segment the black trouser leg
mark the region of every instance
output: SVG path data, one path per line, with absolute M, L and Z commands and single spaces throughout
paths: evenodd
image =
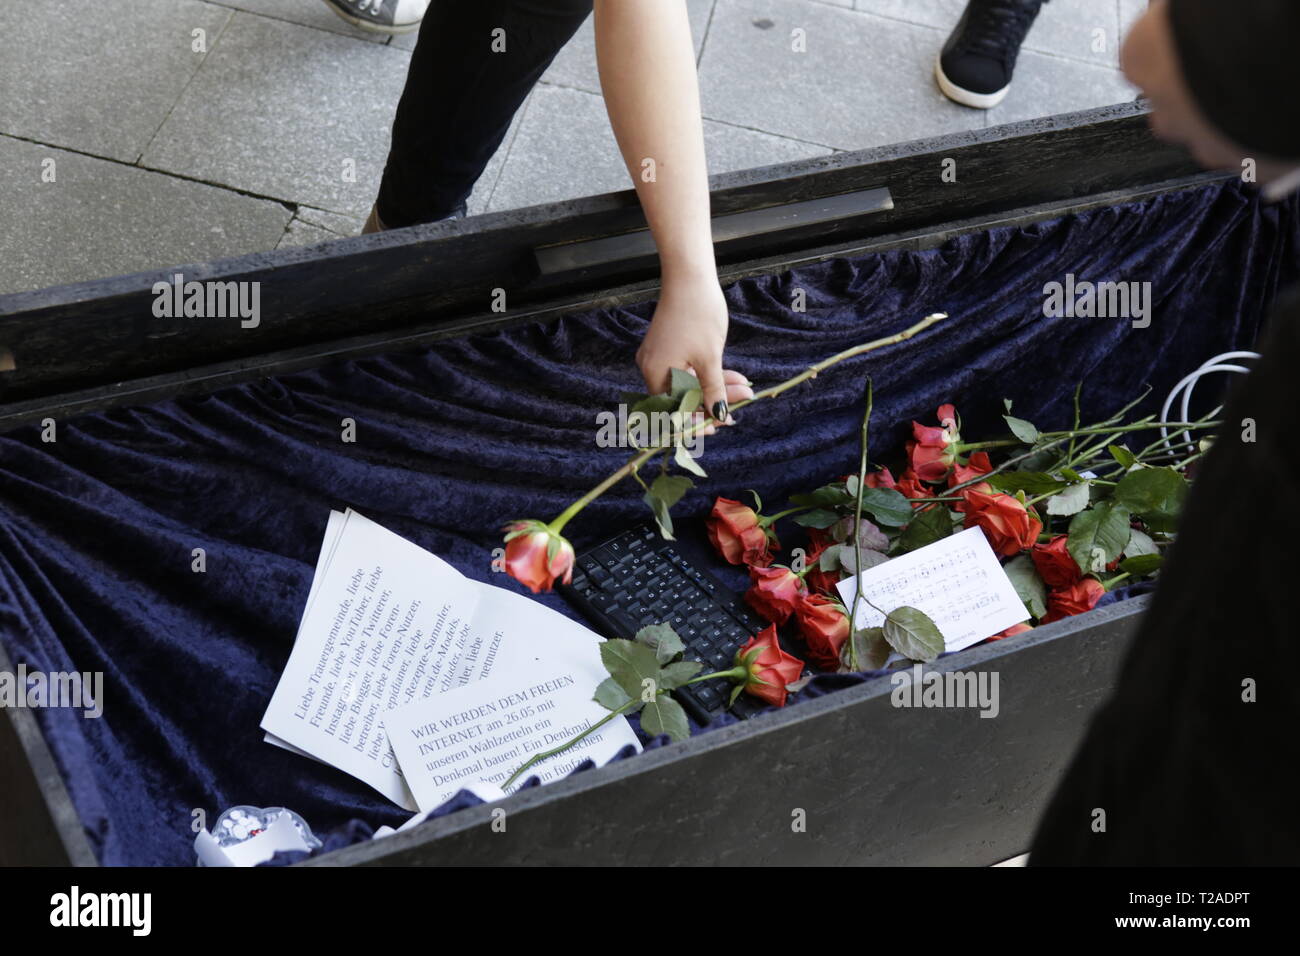
M 446 218 L 465 200 L 505 136 L 515 112 L 553 59 L 590 13 L 593 0 L 434 0 L 422 23 L 392 131 L 392 143 L 377 202 L 378 215 L 386 227 L 399 227 Z

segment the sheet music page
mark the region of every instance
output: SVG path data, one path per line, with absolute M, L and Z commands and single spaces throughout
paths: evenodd
M 943 635 L 947 652 L 966 648 L 1029 618 L 1028 613 L 980 528 L 969 528 L 924 547 L 872 567 L 857 577 L 839 582 L 838 589 L 845 606 L 851 609 L 858 581 L 862 583 L 864 597 L 887 613 L 901 606 L 915 607 L 929 615 Z M 858 628 L 882 626 L 885 617 L 864 601 L 860 602 L 856 624 Z

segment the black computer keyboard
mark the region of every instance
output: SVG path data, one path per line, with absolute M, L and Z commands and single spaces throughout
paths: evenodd
M 706 672 L 732 668 L 737 649 L 767 625 L 735 594 L 689 560 L 673 542 L 664 540 L 653 526 L 640 526 L 620 534 L 578 557 L 571 585 L 561 590 L 606 636 L 631 639 L 645 626 L 662 623 L 671 625 L 686 646 L 684 659 L 702 662 Z M 674 694 L 697 722 L 707 723 L 725 708 L 734 685 L 720 679 L 677 689 Z M 743 693 L 730 710 L 743 719 L 764 708 L 763 701 Z

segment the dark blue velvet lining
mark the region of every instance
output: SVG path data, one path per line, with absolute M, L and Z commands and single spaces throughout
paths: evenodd
M 446 342 L 424 352 L 353 361 L 201 396 L 60 422 L 57 443 L 44 444 L 36 427 L 0 436 L 0 634 L 11 657 L 35 670 L 105 671 L 105 716 L 93 721 L 65 709 L 37 714 L 98 855 L 104 864 L 190 864 L 192 808 L 214 815 L 231 804 L 288 805 L 334 845 L 368 835 L 367 826 L 400 825 L 406 814 L 345 774 L 262 743 L 258 724 L 292 644 L 330 508 L 351 507 L 451 561 L 471 578 L 507 583 L 489 567 L 504 519 L 553 516 L 622 461 L 620 452 L 595 447 L 595 415 L 636 384 L 632 357 L 652 309 L 649 304 L 569 316 L 557 322 Z M 1160 398 L 1183 373 L 1217 351 L 1250 345 L 1278 286 L 1297 278 L 1295 207 L 1265 207 L 1233 182 L 1052 221 L 955 238 L 939 249 L 838 260 L 741 282 L 727 291 L 733 318 L 727 362 L 761 385 L 784 380 L 815 360 L 946 309 L 953 317 L 914 343 L 839 367 L 770 406 L 742 412 L 740 427 L 709 440 L 703 462 L 711 476 L 680 508 L 699 515 L 716 495 L 756 488 L 772 504 L 854 467 L 864 376 L 875 379 L 875 454 L 895 452 L 911 418 L 929 418 L 943 400 L 957 403 L 969 436 L 998 431 L 1002 398 L 1042 426 L 1066 424 L 1075 383 L 1082 380 L 1085 419 L 1111 412 L 1147 382 Z M 1043 285 L 1070 272 L 1086 280 L 1151 281 L 1155 321 L 1143 331 L 1120 319 L 1043 318 Z M 640 495 L 628 484 L 600 500 L 569 527 L 577 543 L 643 515 Z M 340 442 L 340 421 L 357 420 L 357 443 Z M 191 572 L 191 549 L 207 550 L 207 573 Z M 796 287 L 807 291 L 807 314 L 789 309 Z M 827 678 L 813 694 L 854 679 Z

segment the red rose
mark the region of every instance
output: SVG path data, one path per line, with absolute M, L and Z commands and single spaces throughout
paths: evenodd
M 869 488 L 878 488 L 893 489 L 897 486 L 889 468 L 883 468 L 879 471 L 867 475 L 865 481 L 865 486 Z
M 807 570 L 802 577 L 809 590 L 833 593 L 840 578 L 839 571 L 825 571 L 820 568 L 819 562 L 822 555 L 828 547 L 839 545 L 832 540 L 827 532 L 817 529 L 809 529 L 810 551 L 806 559 Z
M 1086 576 L 1070 587 L 1055 589 L 1049 592 L 1047 603 L 1047 612 L 1040 622 L 1044 624 L 1070 616 L 1084 613 L 1094 608 L 1100 598 L 1106 593 L 1103 585 L 1094 578 Z
M 1031 550 L 1030 555 L 1041 578 L 1049 588 L 1067 588 L 1077 583 L 1082 577 L 1082 573 L 1075 559 L 1068 551 L 1068 535 L 1057 535 L 1046 544 L 1035 544 Z
M 769 547 L 772 543 L 766 531 L 760 524 L 759 516 L 750 508 L 738 502 L 718 497 L 709 516 L 706 520 L 706 528 L 708 536 L 718 554 L 731 564 L 743 564 L 765 567 L 771 564 L 772 558 Z
M 809 528 L 807 532 L 812 549 L 819 553 L 832 544 L 836 543 L 830 529 Z
M 955 451 L 945 445 L 931 445 L 916 441 L 907 441 L 906 446 L 910 469 L 922 480 L 932 482 L 943 482 L 956 458 Z M 942 432 L 938 428 L 931 431 Z
M 972 454 L 965 465 L 957 464 L 948 480 L 948 484 L 950 488 L 992 472 L 993 467 L 987 453 L 983 451 Z
M 955 410 L 952 405 L 946 404 L 940 407 L 937 414 L 943 427 L 924 426 L 913 421 L 913 439 L 906 444 L 910 467 L 923 482 L 943 482 L 956 459 L 959 439 Z
M 749 571 L 753 585 L 745 594 L 745 599 L 763 619 L 776 624 L 784 624 L 794 611 L 801 597 L 808 593 L 804 583 L 789 567 L 775 566 L 766 568 L 750 566 Z
M 784 706 L 787 698 L 787 686 L 800 679 L 804 666 L 799 659 L 783 651 L 778 644 L 775 626 L 769 626 L 746 643 L 737 653 L 736 664 L 745 668 L 747 672 L 744 687 L 746 692 L 776 706 Z
M 1000 556 L 1009 557 L 1034 544 L 1042 528 L 1041 520 L 1016 497 L 1003 493 L 990 494 L 972 488 L 963 492 L 965 499 L 965 514 L 964 527 L 969 528 L 978 526 L 983 530 L 993 550 Z
M 807 644 L 810 658 L 819 669 L 827 671 L 839 671 L 841 650 L 849 636 L 849 620 L 840 602 L 824 595 L 814 593 L 803 597 L 796 607 L 795 614 L 798 631 Z
M 903 474 L 894 488 L 909 499 L 927 498 L 934 497 L 934 491 L 920 480 L 914 470 L 909 467 Z
M 539 521 L 532 520 L 514 522 L 506 526 L 505 568 L 508 574 L 528 587 L 534 593 L 551 590 L 557 579 L 568 585 L 571 581 L 575 556 L 572 545 L 563 537 L 552 532 L 547 525 Z
M 1030 624 L 1020 623 L 1011 626 L 1003 631 L 988 638 L 989 641 L 999 640 L 1035 629 Z

